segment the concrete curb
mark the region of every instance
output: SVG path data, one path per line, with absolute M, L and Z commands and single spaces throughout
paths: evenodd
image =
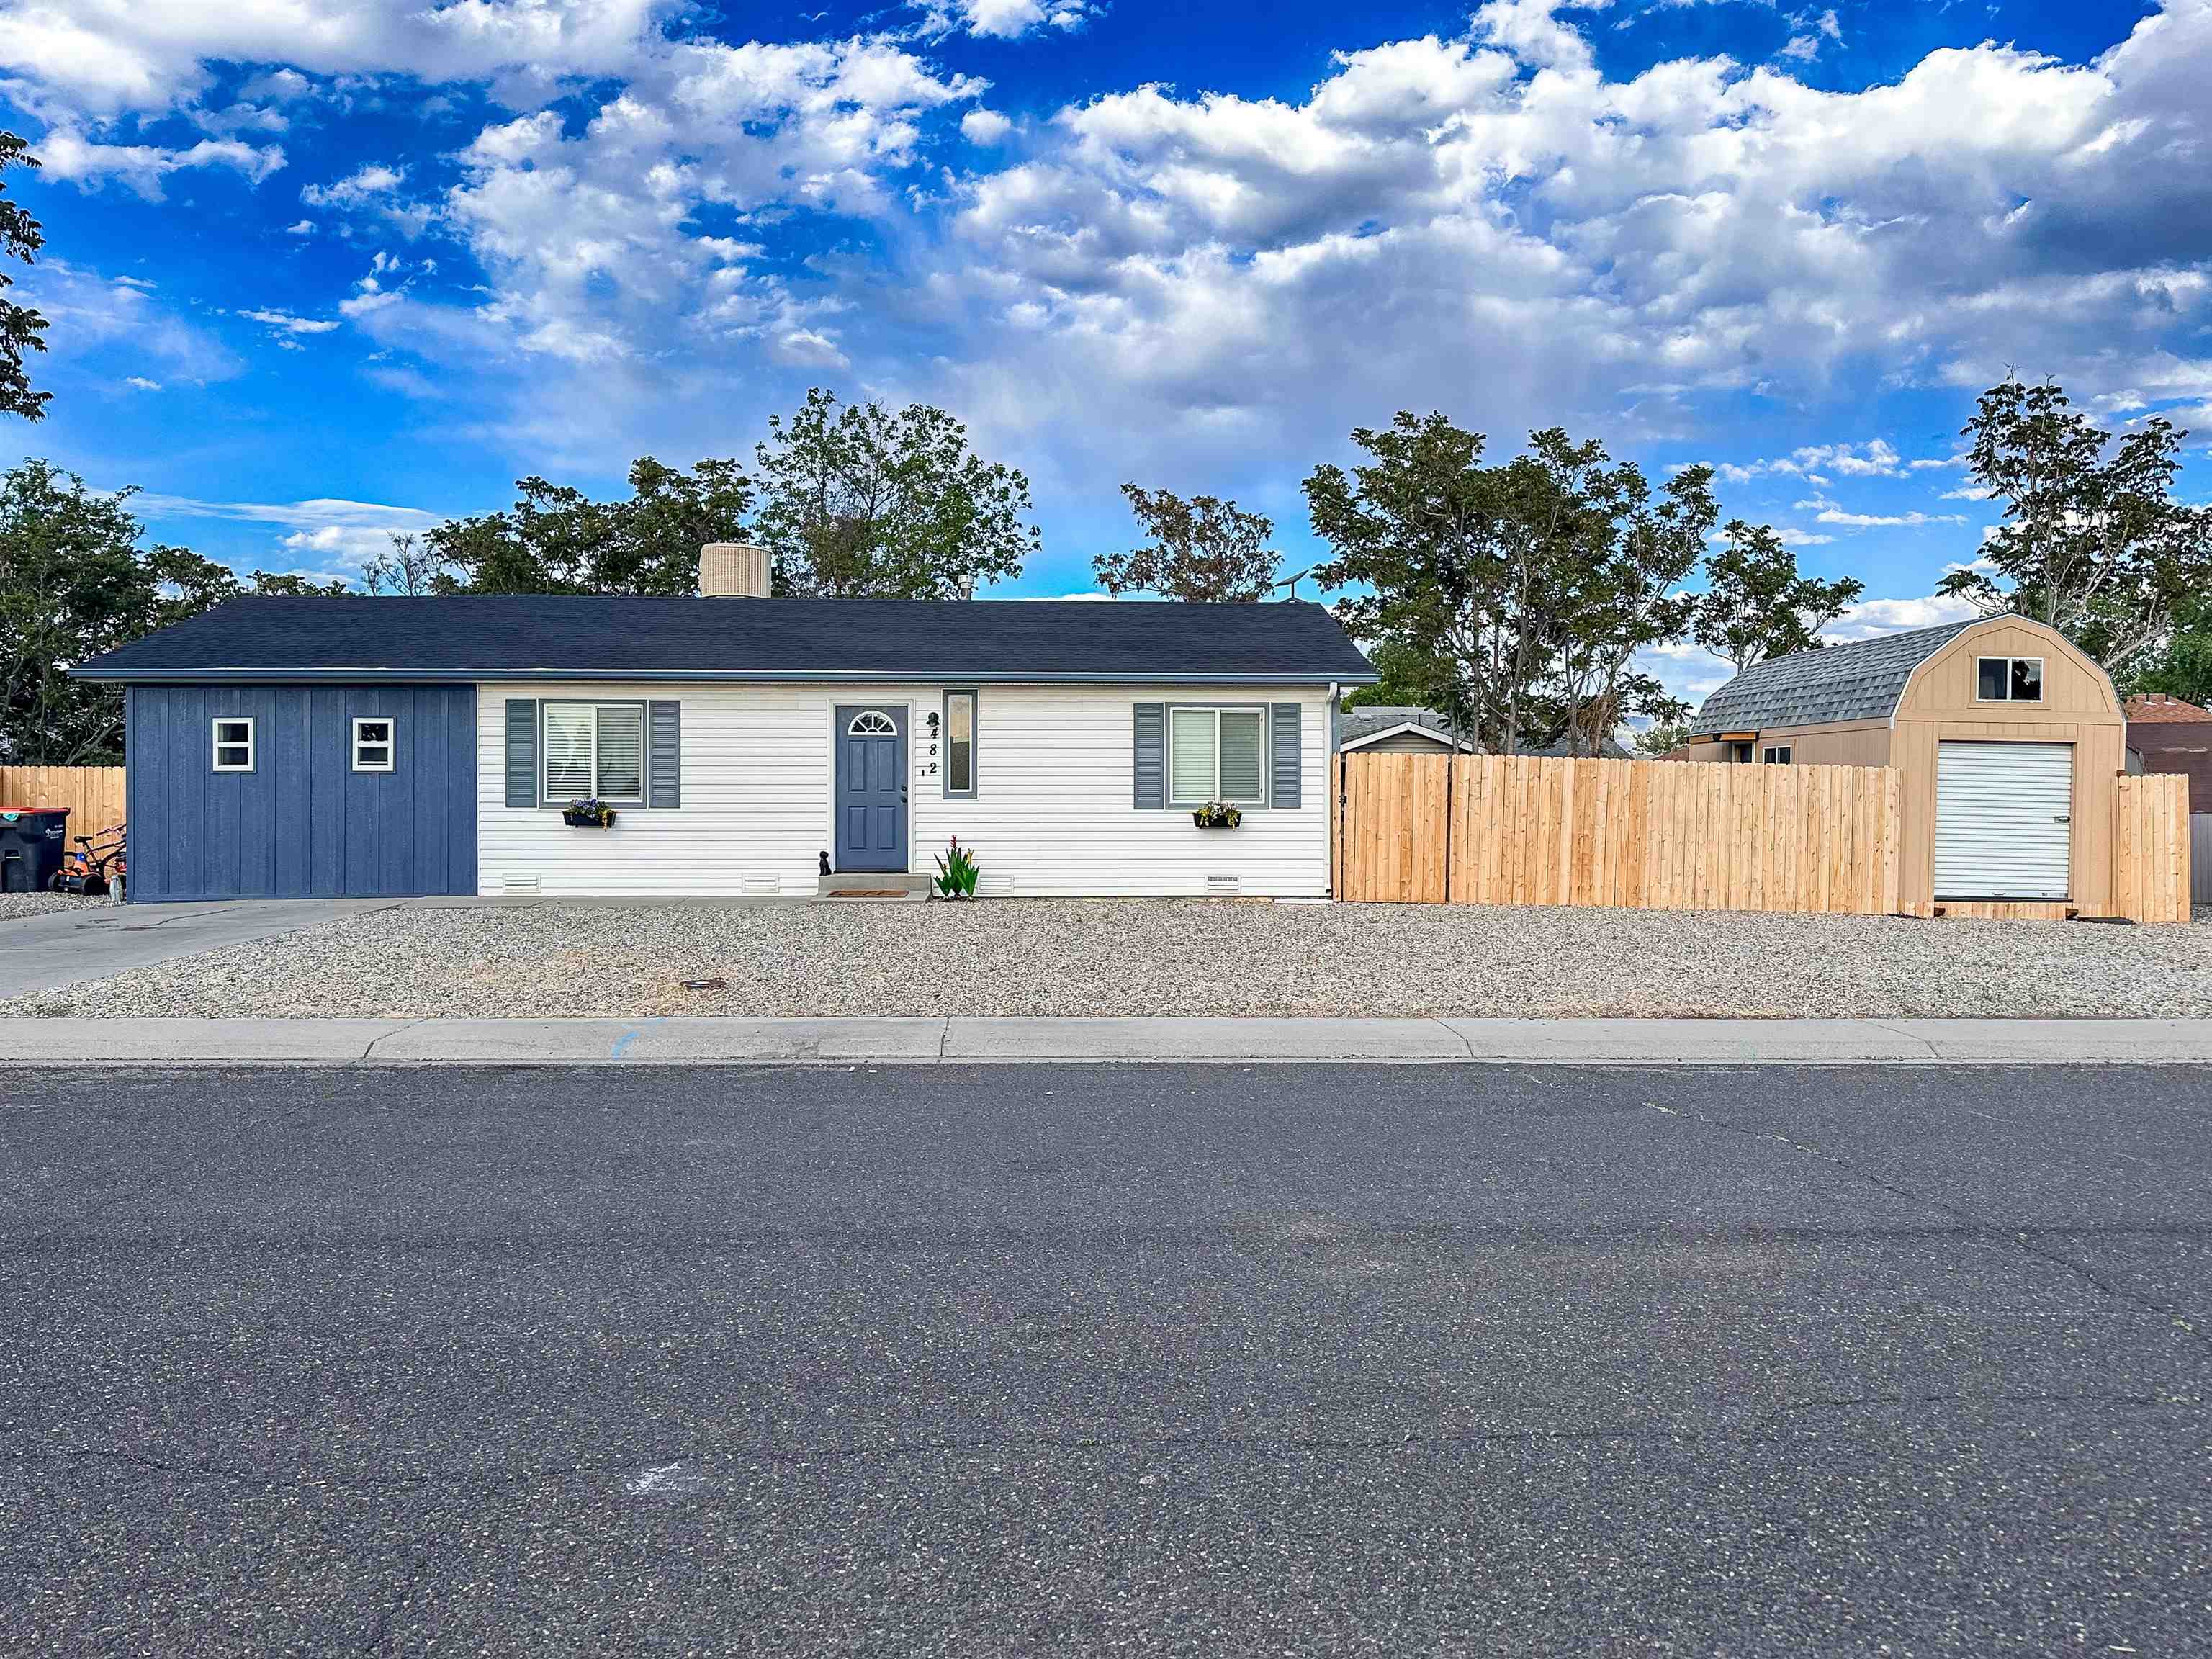
M 2212 1064 L 2212 1019 L 2045 1020 L 1182 1019 L 888 1018 L 766 1019 L 676 1018 L 662 1019 L 0 1019 L 0 1066 L 289 1066 L 817 1065 L 1066 1063 L 1496 1063 L 1649 1066 L 1656 1065 Z

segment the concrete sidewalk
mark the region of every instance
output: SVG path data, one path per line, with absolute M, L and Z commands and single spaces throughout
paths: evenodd
M 0 921 L 0 1000 L 9 999 L 236 944 L 301 930 L 362 911 L 392 908 L 406 901 L 369 899 L 313 899 L 309 900 L 246 900 L 154 905 L 100 904 Z
M 1019 1062 L 1427 1063 L 1491 1062 L 1574 1065 L 2212 1064 L 2212 1020 L 1486 1020 L 1483 1019 L 672 1018 L 644 1020 L 0 1019 L 0 1066 L 116 1066 L 970 1064 Z

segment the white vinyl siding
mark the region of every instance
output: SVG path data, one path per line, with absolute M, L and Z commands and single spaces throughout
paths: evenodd
M 832 848 L 832 772 L 836 706 L 905 708 L 917 757 L 947 688 L 938 684 L 641 685 L 490 684 L 478 689 L 480 890 L 496 896 L 514 877 L 550 895 L 743 895 L 772 878 L 785 896 L 815 892 L 817 850 Z M 979 796 L 946 800 L 937 789 L 915 789 L 908 811 L 912 870 L 927 872 L 954 835 L 979 858 L 988 891 L 1029 896 L 1203 895 L 1210 877 L 1235 876 L 1244 896 L 1321 896 L 1328 887 L 1328 696 L 1322 687 L 1122 686 L 985 686 L 978 713 L 988 717 L 988 757 L 978 753 Z M 505 806 L 503 707 L 508 697 L 597 705 L 676 696 L 683 702 L 684 805 L 673 810 L 624 812 L 610 831 L 586 836 L 563 829 L 556 814 Z M 1298 702 L 1305 805 L 1249 813 L 1235 832 L 1200 830 L 1188 813 L 1133 807 L 1131 708 L 1140 701 L 1210 707 Z
M 636 702 L 610 705 L 548 702 L 543 710 L 544 799 L 556 803 L 591 797 L 613 803 L 643 801 L 644 708 Z
M 1939 744 L 1934 896 L 1938 899 L 2054 901 L 2069 896 L 2074 749 L 2071 744 L 1947 741 Z

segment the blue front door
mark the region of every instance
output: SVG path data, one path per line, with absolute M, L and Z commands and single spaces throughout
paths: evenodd
M 902 708 L 841 706 L 835 710 L 837 750 L 836 787 L 836 860 L 837 872 L 905 872 L 908 866 L 906 711 Z

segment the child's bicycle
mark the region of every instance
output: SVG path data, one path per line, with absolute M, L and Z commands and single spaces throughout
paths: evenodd
M 75 836 L 77 848 L 65 854 L 64 866 L 51 878 L 50 886 L 54 892 L 99 897 L 112 893 L 119 901 L 125 895 L 127 876 L 127 825 L 118 824 L 94 835 Z

